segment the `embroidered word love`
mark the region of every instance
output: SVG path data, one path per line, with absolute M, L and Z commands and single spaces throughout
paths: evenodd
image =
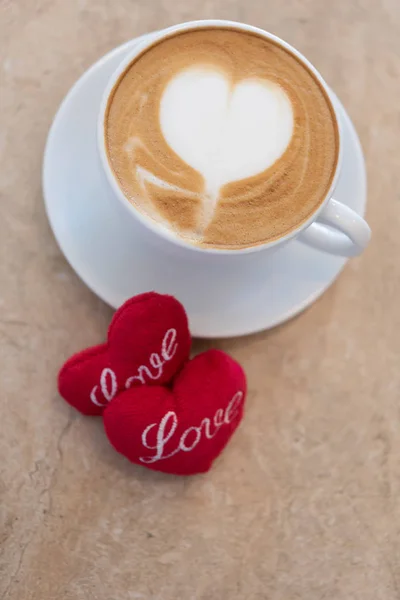
M 136 380 L 143 385 L 148 381 L 153 380 L 157 380 L 162 376 L 164 369 L 164 365 L 173 358 L 177 351 L 179 345 L 176 341 L 177 335 L 177 329 L 168 329 L 163 338 L 161 345 L 160 353 L 155 352 L 151 353 L 148 359 L 148 365 L 140 365 L 137 370 L 136 374 L 128 377 L 125 383 L 125 389 L 129 389 Z M 90 400 L 97 406 L 102 407 L 106 406 L 115 396 L 118 390 L 118 386 L 117 375 L 113 369 L 106 367 L 101 372 L 99 384 L 93 387 L 90 394 Z M 99 386 L 106 402 L 101 402 L 98 396 L 98 390 Z
M 179 441 L 176 439 L 177 444 L 175 449 L 167 454 L 164 453 L 166 444 L 172 439 L 179 425 L 178 415 L 173 411 L 168 411 L 161 420 L 158 425 L 156 436 L 156 443 L 153 445 L 149 443 L 149 435 L 152 430 L 157 427 L 157 423 L 150 424 L 142 433 L 142 443 L 144 447 L 150 450 L 155 450 L 155 454 L 151 456 L 143 456 L 138 459 L 143 463 L 150 464 L 159 461 L 167 459 L 181 452 L 191 452 L 201 441 L 204 433 L 205 438 L 209 440 L 213 438 L 223 426 L 231 423 L 237 416 L 244 398 L 243 391 L 238 391 L 233 397 L 225 410 L 219 408 L 215 413 L 213 418 L 204 418 L 198 426 L 192 426 L 186 429 L 180 436 Z

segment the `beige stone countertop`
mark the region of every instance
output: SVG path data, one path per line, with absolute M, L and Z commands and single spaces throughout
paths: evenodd
M 400 3 L 395 0 L 0 0 L 0 400 L 0 600 L 399 600 L 400 590 Z M 369 182 L 368 218 L 373 230 L 373 241 L 363 256 L 351 261 L 333 287 L 303 315 L 272 331 L 233 340 L 202 343 L 197 348 L 213 346 L 227 350 L 244 365 L 250 385 L 245 420 L 229 447 L 208 475 L 184 479 L 158 474 L 132 465 L 109 447 L 99 419 L 87 419 L 68 407 L 56 393 L 56 372 L 70 353 L 101 340 L 113 312 L 84 286 L 61 255 L 46 219 L 41 188 L 41 163 L 48 128 L 63 96 L 88 66 L 113 47 L 142 33 L 185 20 L 214 17 L 250 22 L 275 33 L 296 46 L 317 66 L 342 100 L 358 129 L 366 157 Z

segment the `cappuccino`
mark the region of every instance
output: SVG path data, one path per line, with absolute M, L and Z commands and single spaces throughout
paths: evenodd
M 205 27 L 178 33 L 155 43 L 133 59 L 111 91 L 105 117 L 105 145 L 110 166 L 123 193 L 136 209 L 169 230 L 182 240 L 202 247 L 238 249 L 264 244 L 279 239 L 300 227 L 320 206 L 330 188 L 336 169 L 339 151 L 338 127 L 331 103 L 318 79 L 297 57 L 277 43 L 255 33 L 228 28 Z

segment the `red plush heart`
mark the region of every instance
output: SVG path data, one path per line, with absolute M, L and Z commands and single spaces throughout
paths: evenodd
M 131 389 L 121 393 L 106 408 L 103 416 L 106 433 L 114 448 L 133 462 L 151 469 L 179 475 L 189 475 L 207 471 L 228 442 L 242 419 L 246 388 L 245 375 L 240 365 L 222 351 L 210 350 L 188 362 L 175 380 L 172 390 L 162 386 Z
M 170 382 L 189 357 L 191 340 L 186 313 L 182 305 L 173 297 L 150 292 L 130 299 L 116 311 L 109 328 L 107 343 L 87 349 L 71 357 L 61 368 L 58 379 L 59 394 L 68 402 L 83 413 L 89 415 L 99 415 L 118 392 L 135 386 L 150 385 L 162 385 Z

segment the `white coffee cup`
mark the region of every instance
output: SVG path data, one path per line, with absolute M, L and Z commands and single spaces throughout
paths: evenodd
M 297 50 L 279 38 L 261 29 L 249 25 L 223 20 L 199 20 L 176 25 L 150 35 L 138 43 L 122 62 L 111 77 L 103 96 L 98 119 L 98 148 L 103 168 L 119 205 L 123 207 L 125 218 L 133 218 L 149 231 L 155 234 L 161 244 L 174 244 L 176 252 L 189 254 L 194 252 L 204 254 L 234 256 L 246 254 L 271 253 L 295 237 L 323 251 L 340 256 L 355 256 L 361 253 L 370 242 L 371 232 L 367 222 L 354 211 L 333 197 L 336 185 L 340 174 L 342 162 L 342 141 L 343 137 L 341 119 L 334 102 L 331 91 L 315 67 Z M 324 200 L 308 220 L 285 236 L 264 244 L 238 249 L 201 248 L 185 241 L 163 226 L 146 216 L 134 207 L 124 195 L 109 164 L 105 144 L 105 118 L 109 97 L 116 83 L 132 61 L 148 47 L 172 34 L 189 30 L 209 27 L 232 28 L 242 31 L 253 32 L 280 45 L 290 52 L 308 68 L 323 87 L 331 101 L 333 110 L 337 121 L 339 133 L 339 153 L 336 170 L 329 190 Z

